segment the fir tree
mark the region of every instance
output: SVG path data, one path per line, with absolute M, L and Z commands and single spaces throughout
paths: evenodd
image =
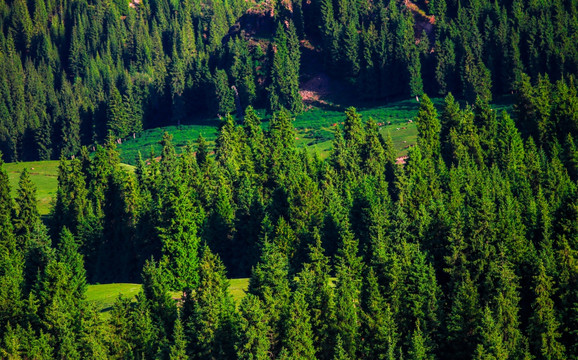
M 437 117 L 437 113 L 431 101 L 427 95 L 422 95 L 420 103 L 420 108 L 416 119 L 419 139 L 418 144 L 426 156 L 430 156 L 435 159 L 440 153 L 440 133 L 441 127 L 439 119 Z
M 15 200 L 16 204 L 16 213 L 13 220 L 16 234 L 21 239 L 20 241 L 23 247 L 28 242 L 36 224 L 40 219 L 38 212 L 36 196 L 36 187 L 30 178 L 27 168 L 24 168 L 20 176 L 19 183 L 19 187 L 17 191 L 17 196 Z
M 247 359 L 262 360 L 269 359 L 269 353 L 271 345 L 269 337 L 271 331 L 267 315 L 262 303 L 256 295 L 248 294 L 242 299 L 239 309 L 239 336 L 235 346 L 237 358 L 242 359 Z
M 282 342 L 283 346 L 287 353 L 289 359 L 316 359 L 315 354 L 315 350 L 313 346 L 311 325 L 309 321 L 309 314 L 305 300 L 304 295 L 298 291 L 292 293 L 292 300 L 290 305 L 287 310 L 284 321 L 284 333 Z
M 532 315 L 530 319 L 529 330 L 531 337 L 531 344 L 535 352 L 540 354 L 545 359 L 565 359 L 565 347 L 559 341 L 560 335 L 559 328 L 560 324 L 556 317 L 556 314 L 551 296 L 552 292 L 552 279 L 547 273 L 544 265 L 541 260 L 538 265 L 538 274 L 534 277 L 535 284 L 534 291 L 535 299 L 532 305 L 533 311 Z

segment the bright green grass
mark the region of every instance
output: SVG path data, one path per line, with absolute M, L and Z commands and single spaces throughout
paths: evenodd
M 95 306 L 96 309 L 101 312 L 107 312 L 112 309 L 114 303 L 121 294 L 124 297 L 133 299 L 142 288 L 142 284 L 118 283 L 113 284 L 89 285 L 86 294 L 86 301 Z
M 185 146 L 189 144 L 195 143 L 200 133 L 211 142 L 216 138 L 219 122 L 218 120 L 212 121 L 215 125 L 193 125 L 171 126 L 146 130 L 141 133 L 134 139 L 130 138 L 118 146 L 121 153 L 121 160 L 123 163 L 134 164 L 140 150 L 143 159 L 149 157 L 152 149 L 156 155 L 154 156 L 159 156 L 162 148 L 160 142 L 165 131 L 173 136 L 173 143 L 179 154 Z
M 50 213 L 52 203 L 55 198 L 58 185 L 58 171 L 59 161 L 38 161 L 34 162 L 7 163 L 3 165 L 8 174 L 11 188 L 11 194 L 13 198 L 16 197 L 20 175 L 24 168 L 27 168 L 32 181 L 36 186 L 37 190 L 38 210 L 40 215 L 46 215 Z M 121 164 L 121 168 L 130 172 L 134 172 L 134 166 L 126 164 Z
M 134 139 L 129 139 L 120 145 L 121 159 L 124 163 L 134 164 L 139 150 L 144 158 L 148 158 L 152 148 L 156 156 L 160 155 L 161 147 L 159 143 L 165 131 L 173 135 L 173 142 L 178 153 L 182 152 L 185 146 L 189 144 L 195 144 L 200 133 L 208 140 L 210 147 L 214 144 L 218 128 L 221 122 L 215 118 L 214 120 L 205 121 L 205 125 L 193 125 L 171 126 L 146 130 Z M 333 109 L 312 108 L 297 116 L 293 124 L 296 130 L 296 147 L 307 147 L 310 151 L 318 153 L 321 158 L 326 158 L 329 154 L 336 126 L 341 125 L 345 118 L 345 107 L 334 106 Z M 415 123 L 407 125 L 409 119 L 415 119 L 420 104 L 414 99 L 408 99 L 381 106 L 365 108 L 361 107 L 357 109 L 364 121 L 371 117 L 375 122 L 384 124 L 382 130 L 390 129 L 394 143 L 400 155 L 406 155 L 408 145 L 415 143 L 416 136 Z M 268 128 L 269 117 L 261 109 L 258 113 L 263 120 L 263 128 Z M 395 128 L 405 126 L 408 130 L 395 133 Z M 443 99 L 433 99 L 437 107 L 442 103 Z
M 230 279 L 229 282 L 229 290 L 232 296 L 236 303 L 239 303 L 245 295 L 248 288 L 249 282 L 249 278 L 240 278 L 238 279 Z
M 47 215 L 50 211 L 52 199 L 56 196 L 56 192 L 58 183 L 58 169 L 59 161 L 39 161 L 37 162 L 7 163 L 4 166 L 8 174 L 10 182 L 12 196 L 15 197 L 18 186 L 19 177 L 24 168 L 27 168 L 32 181 L 37 187 L 38 210 L 41 215 Z
M 108 312 L 111 310 L 115 302 L 118 298 L 120 296 L 134 300 L 136 296 L 142 288 L 142 284 L 118 283 L 109 284 L 88 285 L 85 301 L 94 306 L 98 312 L 103 313 L 104 316 L 109 316 Z M 229 279 L 230 285 L 229 289 L 232 296 L 236 303 L 239 303 L 244 296 L 248 286 L 249 278 L 242 278 L 240 279 Z M 170 292 L 172 299 L 180 299 L 182 295 L 181 292 Z

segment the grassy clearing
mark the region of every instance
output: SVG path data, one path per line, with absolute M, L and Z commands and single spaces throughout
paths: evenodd
M 200 133 L 208 139 L 211 145 L 216 137 L 218 128 L 219 120 L 209 122 L 215 125 L 193 125 L 171 126 L 146 130 L 140 134 L 134 139 L 130 138 L 118 146 L 121 154 L 121 162 L 135 165 L 139 150 L 144 158 L 148 158 L 152 150 L 158 156 L 161 151 L 161 146 L 159 143 L 164 133 L 167 132 L 173 135 L 173 143 L 178 153 L 182 152 L 183 148 L 189 144 L 195 143 Z
M 32 181 L 36 186 L 37 190 L 38 210 L 41 215 L 48 215 L 52 207 L 53 200 L 55 200 L 58 184 L 58 173 L 59 161 L 38 161 L 34 162 L 6 163 L 4 167 L 8 174 L 11 188 L 11 194 L 13 198 L 17 195 L 18 184 L 21 173 L 25 167 L 27 168 Z M 134 172 L 134 166 L 122 163 L 120 167 L 130 172 Z
M 85 301 L 92 305 L 104 316 L 109 316 L 109 312 L 120 295 L 134 301 L 136 296 L 140 291 L 142 287 L 142 284 L 120 283 L 114 283 L 112 284 L 108 284 L 88 285 Z M 249 279 L 247 278 L 243 278 L 239 279 L 229 279 L 230 283 L 229 290 L 236 303 L 239 303 L 244 296 L 248 287 Z M 171 296 L 175 299 L 180 299 L 183 293 L 179 292 L 171 292 Z
M 245 295 L 248 288 L 249 282 L 249 278 L 240 278 L 238 279 L 230 279 L 229 282 L 229 290 L 233 298 L 237 304 L 240 302 Z
M 157 157 L 162 149 L 159 143 L 165 131 L 173 135 L 173 142 L 178 152 L 182 152 L 185 146 L 189 144 L 196 144 L 196 140 L 201 133 L 208 141 L 210 146 L 214 145 L 220 121 L 216 119 L 207 121 L 202 125 L 193 125 L 171 126 L 146 130 L 134 139 L 128 139 L 119 146 L 122 162 L 134 164 L 139 150 L 144 158 L 148 158 L 152 149 Z M 294 125 L 296 132 L 296 144 L 298 148 L 306 147 L 310 151 L 318 153 L 321 158 L 326 158 L 329 154 L 336 126 L 340 126 L 345 118 L 344 112 L 346 108 L 339 106 L 330 106 L 326 108 L 314 107 L 300 114 L 295 118 Z M 378 123 L 383 123 L 381 129 L 384 134 L 389 130 L 400 155 L 405 155 L 407 147 L 415 142 L 417 132 L 414 123 L 407 124 L 409 119 L 415 119 L 420 104 L 413 98 L 375 107 L 358 107 L 358 111 L 362 116 L 364 120 L 371 118 Z M 263 128 L 268 128 L 269 117 L 260 109 L 257 114 L 263 119 Z M 443 99 L 434 99 L 434 103 L 439 106 Z M 396 130 L 399 126 L 401 130 Z
M 4 165 L 4 167 L 8 174 L 10 183 L 12 196 L 15 197 L 18 186 L 19 177 L 24 168 L 27 168 L 32 181 L 37 187 L 38 210 L 41 215 L 45 215 L 50 212 L 52 199 L 55 198 L 58 182 L 58 169 L 59 161 L 40 161 L 36 162 L 8 163 Z
M 110 311 L 117 298 L 121 295 L 128 298 L 134 299 L 134 298 L 142 288 L 142 284 L 118 283 L 113 284 L 89 285 L 86 294 L 86 301 L 91 304 L 94 305 L 97 310 L 104 313 Z

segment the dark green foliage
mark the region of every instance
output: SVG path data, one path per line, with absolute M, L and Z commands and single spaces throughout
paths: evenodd
M 425 156 L 435 158 L 440 155 L 439 143 L 441 126 L 440 127 L 440 122 L 437 116 L 437 112 L 428 96 L 424 95 L 421 99 L 419 112 L 416 119 L 419 139 L 418 143 Z
M 535 299 L 533 303 L 533 314 L 530 320 L 529 328 L 531 345 L 536 354 L 540 354 L 541 358 L 548 359 L 562 359 L 566 357 L 564 345 L 559 342 L 560 335 L 559 328 L 560 324 L 556 318 L 552 300 L 549 295 L 552 290 L 552 286 L 551 279 L 546 272 L 544 265 L 540 262 L 538 265 L 538 272 L 535 278 L 535 285 L 534 289 Z
M 271 331 L 266 312 L 261 301 L 257 296 L 248 293 L 243 299 L 239 308 L 239 337 L 235 346 L 237 358 L 242 359 L 264 360 L 269 358 L 269 352 L 271 345 L 269 335 Z
M 14 230 L 16 236 L 20 238 L 20 243 L 25 244 L 28 242 L 35 227 L 40 220 L 36 203 L 36 186 L 32 183 L 26 167 L 21 174 L 19 181 L 18 195 L 15 199 L 16 206 L 14 218 L 13 220 L 15 229 Z
M 268 109 L 272 112 L 277 111 L 283 108 L 288 110 L 293 113 L 299 113 L 302 108 L 301 98 L 299 94 L 299 74 L 300 52 L 297 43 L 298 41 L 293 23 L 289 22 L 288 29 L 280 22 L 275 33 L 275 38 L 271 46 L 270 52 L 271 72 L 271 84 L 268 88 Z
M 292 294 L 291 304 L 286 311 L 284 322 L 284 332 L 282 342 L 286 355 L 288 359 L 316 359 L 314 346 L 313 346 L 311 325 L 309 321 L 309 314 L 304 296 L 301 292 L 297 291 Z
M 61 156 L 58 190 L 46 230 L 36 210 L 34 185 L 24 171 L 13 202 L 6 172 L 0 174 L 0 358 L 86 358 L 401 359 L 473 358 L 478 359 L 575 359 L 577 330 L 578 164 L 576 145 L 578 121 L 576 2 L 470 1 L 284 1 L 255 3 L 243 1 L 72 1 L 17 0 L 0 3 L 0 148 L 10 161 Z M 380 133 L 379 124 L 349 107 L 336 130 L 329 160 L 296 148 L 297 132 L 292 116 L 303 110 L 299 84 L 323 73 L 332 76 L 330 90 L 368 101 L 389 101 L 396 96 L 415 96 L 421 105 L 416 119 L 418 140 L 399 161 L 392 136 Z M 202 137 L 179 150 L 167 133 L 160 142 L 163 152 L 138 159 L 134 174 L 120 165 L 117 145 L 146 127 L 188 123 L 217 114 L 224 116 L 214 145 Z M 107 323 L 84 300 L 87 282 L 136 282 L 142 269 L 143 290 L 135 300 L 119 298 Z M 236 309 L 226 276 L 251 278 L 247 295 Z M 488 101 L 514 91 L 515 112 L 496 114 Z M 438 110 L 425 93 L 448 95 Z M 262 124 L 254 107 L 273 112 L 268 124 Z
M 13 227 L 11 219 L 12 205 L 12 199 L 10 195 L 10 186 L 2 158 L 0 157 L 0 199 L 4 205 L 0 209 L 0 298 L 0 318 L 2 322 L 0 329 L 5 332 L 7 324 L 16 322 L 22 314 L 21 292 L 23 283 L 23 261 L 16 238 L 13 232 Z
M 208 247 L 203 247 L 199 267 L 199 280 L 198 287 L 192 289 L 184 294 L 183 315 L 183 321 L 190 340 L 190 349 L 195 358 L 232 358 L 234 353 L 234 345 L 236 325 L 235 305 L 228 291 L 228 281 L 226 277 L 224 267 L 220 259 L 211 252 Z

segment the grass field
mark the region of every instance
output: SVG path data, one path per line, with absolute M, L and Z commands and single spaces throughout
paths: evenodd
M 142 288 L 142 284 L 118 283 L 113 284 L 89 285 L 86 294 L 86 301 L 94 306 L 100 312 L 105 313 L 111 310 L 113 305 L 117 298 L 121 295 L 125 297 L 133 299 Z
M 134 139 L 129 138 L 119 146 L 122 163 L 135 164 L 139 150 L 144 158 L 148 158 L 152 148 L 156 155 L 160 154 L 161 148 L 159 143 L 165 131 L 173 135 L 173 142 L 178 152 L 182 152 L 185 146 L 189 144 L 195 144 L 200 133 L 208 140 L 210 147 L 214 144 L 220 122 L 218 119 L 205 121 L 203 125 L 193 125 L 171 126 L 146 130 Z M 296 132 L 296 147 L 307 147 L 310 151 L 319 153 L 321 158 L 326 158 L 329 154 L 336 126 L 340 126 L 345 118 L 345 107 L 332 106 L 328 109 L 314 107 L 298 115 L 293 122 Z M 408 99 L 384 105 L 357 109 L 365 121 L 371 117 L 376 123 L 382 123 L 381 130 L 384 135 L 389 130 L 400 155 L 405 155 L 408 145 L 415 143 L 417 134 L 415 123 L 407 123 L 411 119 L 415 119 L 420 104 L 414 99 Z M 259 116 L 263 119 L 263 127 L 267 129 L 269 118 L 263 111 L 258 111 Z M 443 99 L 433 99 L 434 103 L 438 106 L 442 104 Z
M 86 294 L 86 299 L 85 301 L 93 305 L 100 312 L 105 316 L 112 308 L 117 298 L 121 295 L 126 298 L 134 299 L 143 286 L 141 284 L 119 283 L 114 283 L 112 284 L 107 284 L 89 285 Z M 230 279 L 230 285 L 229 289 L 231 294 L 236 302 L 239 303 L 244 296 L 247 289 L 249 280 L 248 278 L 242 278 L 240 279 Z M 172 292 L 171 295 L 175 300 L 181 297 L 181 292 Z
M 10 163 L 5 164 L 4 167 L 8 173 L 11 189 L 12 197 L 16 196 L 19 178 L 21 173 L 25 167 L 28 169 L 32 182 L 36 185 L 37 189 L 38 208 L 40 215 L 47 215 L 50 211 L 52 199 L 55 197 L 58 183 L 57 179 L 58 173 L 58 167 L 59 161 L 40 161 L 38 162 Z

